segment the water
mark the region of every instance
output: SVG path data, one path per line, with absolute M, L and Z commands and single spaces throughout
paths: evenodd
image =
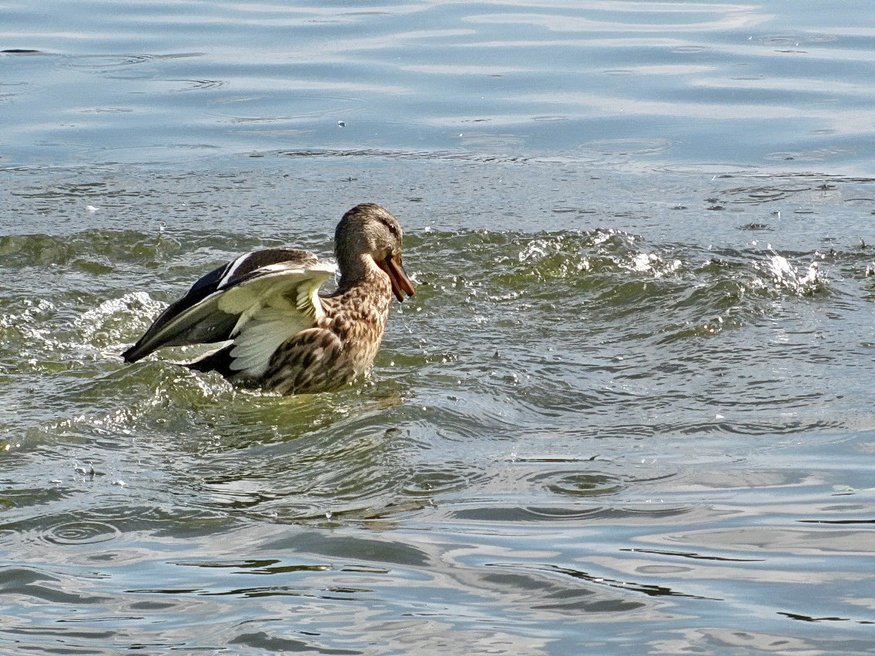
M 159 3 L 3 4 L 0 55 L 0 575 L 0 653 L 391 654 L 872 653 L 875 416 L 871 402 L 875 268 L 871 23 L 869 5 L 665 3 L 402 3 L 377 6 Z M 329 254 L 335 222 L 346 208 L 368 199 L 387 205 L 405 227 L 405 265 L 419 284 L 416 297 L 397 307 L 370 381 L 334 394 L 286 399 L 244 391 L 156 358 L 126 367 L 117 355 L 198 276 L 242 250 L 291 243 Z
M 12 163 L 93 165 L 99 162 L 174 162 L 184 167 L 217 154 L 293 150 L 432 152 L 445 149 L 463 154 L 545 155 L 652 167 L 656 163 L 758 167 L 789 162 L 816 170 L 870 173 L 875 99 L 870 76 L 875 57 L 866 4 L 856 3 L 841 11 L 820 2 L 742 4 L 720 3 L 392 3 L 376 6 L 345 3 L 311 6 L 258 3 L 127 3 L 123 12 L 112 2 L 61 3 L 6 3 L 0 39 L 4 50 L 19 52 L 2 57 L 3 160 Z

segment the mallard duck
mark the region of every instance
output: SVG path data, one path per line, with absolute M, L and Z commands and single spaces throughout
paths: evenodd
M 133 346 L 123 353 L 125 362 L 135 362 L 164 346 L 221 343 L 218 348 L 185 365 L 197 371 L 217 371 L 232 382 L 282 394 L 311 393 L 334 390 L 366 374 L 377 354 L 388 318 L 392 295 L 400 302 L 416 292 L 401 263 L 402 229 L 395 216 L 379 205 L 368 203 L 351 208 L 341 219 L 335 231 L 335 252 L 340 278 L 336 292 L 324 296 L 318 292 L 323 282 L 335 273 L 335 265 L 321 261 L 311 252 L 293 249 L 269 249 L 244 254 L 200 278 L 182 298 L 168 306 Z

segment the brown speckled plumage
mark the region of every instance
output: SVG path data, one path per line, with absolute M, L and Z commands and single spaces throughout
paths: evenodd
M 331 270 L 306 251 L 278 250 L 261 251 L 240 257 L 200 279 L 184 297 L 169 307 L 135 345 L 124 354 L 126 361 L 135 361 L 162 346 L 222 341 L 220 348 L 187 365 L 199 371 L 218 371 L 231 381 L 283 394 L 309 393 L 334 390 L 368 373 L 382 341 L 393 293 L 400 302 L 415 291 L 401 264 L 402 228 L 387 210 L 375 204 L 361 204 L 346 212 L 335 232 L 335 252 L 341 276 L 336 292 L 318 297 L 315 291 Z
M 267 370 L 259 384 L 264 388 L 283 394 L 303 393 L 336 389 L 367 373 L 379 349 L 389 314 L 391 287 L 387 276 L 374 274 L 366 277 L 347 290 L 321 299 L 326 316 L 317 322 L 317 326 L 299 333 L 285 342 L 273 353 Z

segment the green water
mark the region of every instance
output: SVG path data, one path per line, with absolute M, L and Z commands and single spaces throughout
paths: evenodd
M 623 652 L 628 649 L 781 652 L 784 642 L 826 652 L 864 653 L 871 645 L 865 599 L 870 582 L 872 413 L 865 381 L 872 372 L 872 235 L 861 220 L 871 212 L 872 181 L 842 178 L 622 174 L 563 163 L 356 160 L 361 176 L 345 180 L 335 159 L 315 164 L 281 156 L 232 173 L 143 171 L 131 178 L 111 170 L 5 171 L 8 205 L 30 220 L 17 226 L 8 210 L 0 243 L 0 379 L 3 391 L 1 515 L 3 648 L 105 653 L 131 650 L 224 653 L 315 651 L 330 653 L 495 653 Z M 406 227 L 405 264 L 418 283 L 417 297 L 396 307 L 372 377 L 364 384 L 333 394 L 289 399 L 234 389 L 220 378 L 186 371 L 161 358 L 124 366 L 119 356 L 161 309 L 202 273 L 245 249 L 288 243 L 329 254 L 334 223 L 352 199 L 383 201 Z M 488 175 L 505 193 L 486 194 L 475 181 Z

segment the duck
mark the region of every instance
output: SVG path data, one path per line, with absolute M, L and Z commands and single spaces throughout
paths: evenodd
M 183 296 L 168 306 L 137 341 L 121 355 L 126 363 L 134 363 L 164 347 L 211 343 L 217 347 L 191 362 L 178 363 L 198 372 L 216 371 L 232 383 L 284 395 L 332 392 L 368 375 L 384 336 L 393 296 L 400 302 L 415 295 L 415 286 L 403 268 L 401 223 L 385 208 L 375 203 L 362 203 L 345 212 L 336 228 L 334 239 L 336 266 L 303 249 L 275 248 L 245 253 L 199 278 Z M 319 292 L 324 281 L 340 272 L 336 290 L 330 293 Z

